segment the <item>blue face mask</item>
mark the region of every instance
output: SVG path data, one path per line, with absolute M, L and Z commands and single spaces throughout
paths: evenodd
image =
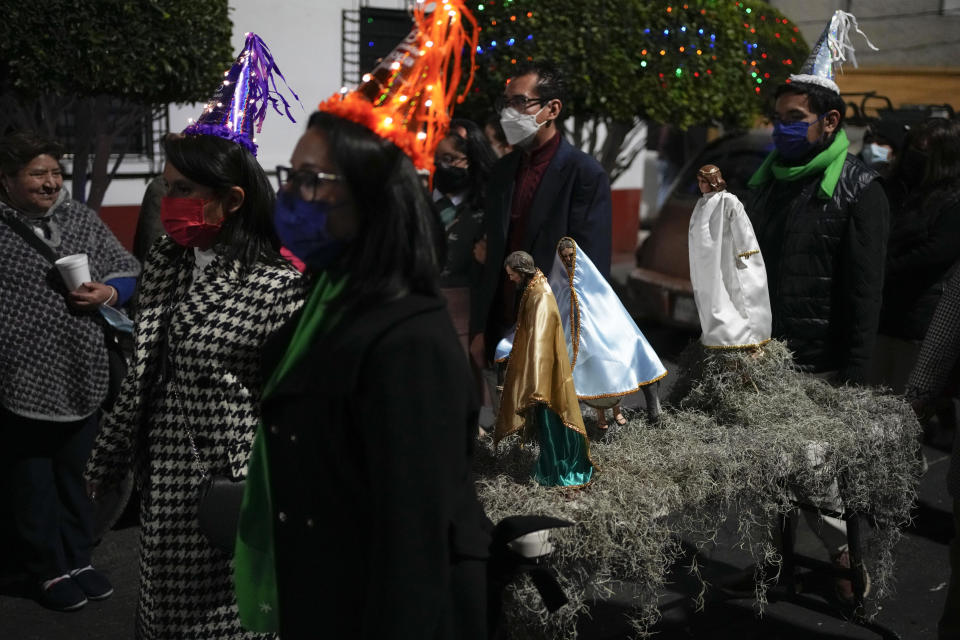
M 98 310 L 108 324 L 119 331 L 132 334 L 134 330 L 134 323 L 127 315 L 118 309 L 105 305 L 101 305 Z
M 327 228 L 328 212 L 334 207 L 323 201 L 308 202 L 287 193 L 279 193 L 277 199 L 275 208 L 274 225 L 278 236 L 283 246 L 312 270 L 321 270 L 332 264 L 341 254 L 346 244 L 332 237 Z
M 772 135 L 775 148 L 784 159 L 791 160 L 796 160 L 803 157 L 812 149 L 813 145 L 807 138 L 809 127 L 819 121 L 824 116 L 820 116 L 813 124 L 804 121 L 790 122 L 775 121 Z
M 869 166 L 875 166 L 879 164 L 889 162 L 890 149 L 886 147 L 873 143 L 868 143 L 862 148 L 861 155 L 865 163 Z

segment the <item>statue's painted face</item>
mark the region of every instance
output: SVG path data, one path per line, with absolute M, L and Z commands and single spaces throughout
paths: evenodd
M 509 280 L 515 284 L 523 284 L 523 276 L 518 272 L 512 269 L 508 266 L 504 266 Z

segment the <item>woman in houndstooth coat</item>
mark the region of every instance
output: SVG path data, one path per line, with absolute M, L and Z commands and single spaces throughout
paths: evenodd
M 264 637 L 244 631 L 238 620 L 232 582 L 231 555 L 212 546 L 198 527 L 197 502 L 204 474 L 225 476 L 238 481 L 245 476 L 251 444 L 259 419 L 259 354 L 264 341 L 302 305 L 305 293 L 301 275 L 280 258 L 271 220 L 274 193 L 256 159 L 242 146 L 215 136 L 195 135 L 165 140 L 167 163 L 164 173 L 168 188 L 162 215 L 169 236 L 157 240 L 148 257 L 140 285 L 134 360 L 114 410 L 106 416 L 86 471 L 90 491 L 116 483 L 134 466 L 141 491 L 141 579 L 136 630 L 137 639 L 229 640 Z M 176 224 L 198 215 L 198 224 Z

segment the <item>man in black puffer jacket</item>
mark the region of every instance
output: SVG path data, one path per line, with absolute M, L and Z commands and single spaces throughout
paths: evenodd
M 813 373 L 822 374 L 836 383 L 865 383 L 875 342 L 882 299 L 885 254 L 889 232 L 889 205 L 876 173 L 847 151 L 849 143 L 841 127 L 845 106 L 833 81 L 815 76 L 793 76 L 790 83 L 777 88 L 773 139 L 776 147 L 750 181 L 752 192 L 747 207 L 767 269 L 774 337 L 786 340 L 798 365 Z M 836 569 L 850 567 L 845 522 L 835 517 L 803 511 L 804 518 L 825 546 Z M 844 510 L 836 481 L 821 495 L 800 495 L 800 500 L 830 511 Z M 845 578 L 835 578 L 836 597 L 848 604 L 855 602 L 852 582 Z M 806 453 L 815 470 L 825 463 L 823 443 L 810 442 Z M 864 584 L 870 584 L 864 571 Z
M 875 343 L 882 298 L 884 265 L 889 228 L 889 205 L 876 173 L 847 151 L 849 143 L 842 127 L 845 105 L 833 83 L 792 81 L 777 88 L 773 136 L 776 147 L 750 181 L 752 192 L 746 207 L 754 227 L 768 272 L 774 336 L 787 341 L 798 365 L 813 373 L 829 373 L 835 382 L 864 383 Z

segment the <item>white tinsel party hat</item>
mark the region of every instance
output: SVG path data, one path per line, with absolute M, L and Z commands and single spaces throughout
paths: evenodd
M 848 60 L 857 68 L 855 50 L 850 41 L 850 31 L 854 30 L 862 35 L 871 49 L 878 50 L 859 28 L 855 16 L 847 12 L 837 10 L 813 47 L 810 55 L 801 68 L 801 73 L 790 75 L 789 82 L 816 84 L 839 94 L 839 88 L 834 79 L 837 72 L 841 70 L 842 63 Z

